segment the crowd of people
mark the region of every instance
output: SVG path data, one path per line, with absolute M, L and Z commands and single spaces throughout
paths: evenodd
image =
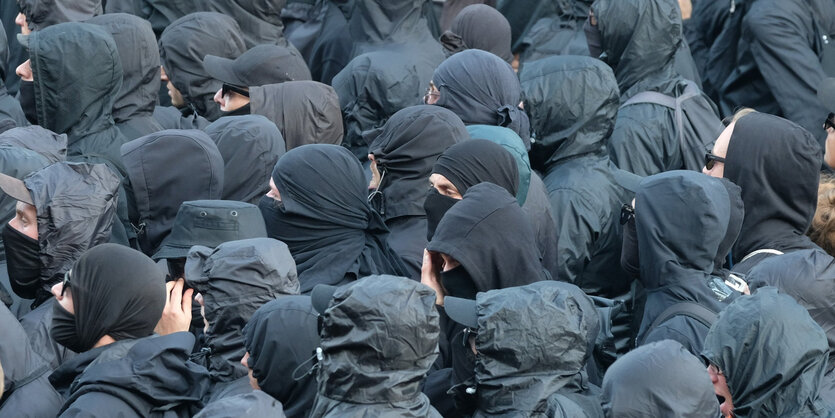
M 366 0 L 11 0 L 0 3 L 0 403 L 0 418 L 103 417 L 705 417 L 835 417 L 835 219 L 835 42 L 835 4 L 827 0 Z

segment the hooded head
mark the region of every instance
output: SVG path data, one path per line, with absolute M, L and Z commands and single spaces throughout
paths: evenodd
M 350 33 L 355 43 L 376 45 L 377 44 L 406 43 L 420 41 L 419 34 L 433 41 L 426 22 L 422 15 L 422 7 L 425 0 L 355 0 L 354 9 L 349 20 L 349 27 Z
M 65 160 L 67 152 L 67 135 L 54 133 L 37 125 L 14 128 L 6 131 L 0 134 L 0 147 L 5 145 L 27 149 L 36 152 L 45 158 L 49 163 L 53 163 Z
M 506 127 L 515 131 L 525 143 L 526 148 L 530 148 L 530 123 L 526 114 L 518 106 L 522 100 L 520 81 L 510 65 L 491 53 L 476 49 L 470 49 L 454 55 L 443 62 L 435 71 L 432 80 L 440 92 L 440 97 L 435 104 L 450 109 L 460 117 L 465 124 L 482 124 Z
M 203 60 L 206 55 L 210 54 L 224 58 L 236 58 L 246 51 L 240 28 L 232 17 L 212 12 L 198 12 L 189 14 L 174 21 L 165 29 L 159 39 L 159 49 L 162 65 L 169 79 L 182 95 L 187 105 L 192 107 L 201 116 L 213 121 L 221 116 L 221 111 L 212 99 L 223 84 L 209 75 L 203 67 Z
M 509 63 L 513 62 L 513 55 L 511 51 L 511 30 L 510 25 L 505 17 L 493 7 L 483 4 L 472 4 L 462 9 L 454 19 L 450 28 L 441 37 L 441 43 L 450 55 L 469 49 L 478 49 L 493 53 Z
M 485 139 L 474 139 L 451 146 L 437 159 L 431 173 L 442 175 L 454 185 L 459 194 L 463 196 L 469 188 L 483 182 L 489 182 L 500 186 L 513 196 L 516 196 L 519 186 L 519 174 L 517 165 L 512 155 L 501 146 Z
M 739 239 L 733 248 L 733 257 L 735 264 L 752 251 L 765 248 L 784 251 L 814 246 L 805 234 L 811 223 L 816 209 L 819 172 L 822 162 L 822 150 L 814 136 L 799 125 L 776 116 L 760 113 L 753 113 L 741 118 L 736 122 L 728 145 L 723 176 L 740 187 L 745 208 L 745 214 Z
M 341 144 L 343 137 L 343 129 L 338 98 L 333 88 L 315 81 L 292 81 L 283 83 L 250 88 L 251 106 L 252 113 L 265 116 L 277 126 L 282 134 L 288 150 L 307 144 Z
M 6 145 L 0 145 L 0 173 L 19 179 L 22 179 L 32 173 L 45 167 L 51 163 L 43 156 L 33 151 L 18 147 Z M 0 192 L 0 219 L 5 223 L 15 217 L 17 200 L 13 197 L 5 193 Z M 0 260 L 5 261 L 6 257 L 5 252 L 5 248 L 0 239 Z
M 736 415 L 749 417 L 818 415 L 827 409 L 819 394 L 822 379 L 827 367 L 828 347 L 825 333 L 812 319 L 806 309 L 799 305 L 795 300 L 772 287 L 759 288 L 752 296 L 741 296 L 721 312 L 716 322 L 707 334 L 701 356 L 719 369 L 726 380 Z
M 294 48 L 268 44 L 263 44 L 253 47 L 234 59 L 224 58 L 208 54 L 203 60 L 204 69 L 214 78 L 222 82 L 236 86 L 246 87 L 259 86 L 297 80 L 311 80 L 311 75 L 307 65 L 299 52 Z
M 617 83 L 610 67 L 599 60 L 589 57 L 555 56 L 526 64 L 520 75 L 525 101 L 525 110 L 530 117 L 532 129 L 537 138 L 531 147 L 531 162 L 534 167 L 543 170 L 572 158 L 584 155 L 607 155 L 606 146 L 614 126 L 619 104 L 619 92 Z
M 32 33 L 22 38 L 24 45 L 29 51 L 34 82 L 38 125 L 57 133 L 68 133 L 70 143 L 84 136 L 103 131 L 113 126 L 112 109 L 121 87 L 123 72 L 116 44 L 111 35 L 101 27 L 83 23 L 62 23 Z
M 261 44 L 271 44 L 285 47 L 289 45 L 283 35 L 284 27 L 281 17 L 281 13 L 287 2 L 286 0 L 211 0 L 207 2 L 209 9 L 232 17 L 240 24 L 242 36 L 248 48 Z
M 269 189 L 269 179 L 276 162 L 286 152 L 283 136 L 274 123 L 259 115 L 222 117 L 204 130 L 214 140 L 224 161 L 224 182 L 222 198 L 226 200 L 236 200 L 255 204 Z
M 606 372 L 603 383 L 602 404 L 606 417 L 640 418 L 645 417 L 671 417 L 714 418 L 719 416 L 719 406 L 708 374 L 703 363 L 676 341 L 665 340 L 639 347 L 620 358 Z
M 731 272 L 724 268 L 732 248 L 739 236 L 742 227 L 745 214 L 744 206 L 739 186 L 726 179 L 722 179 L 722 184 L 726 189 L 728 193 L 730 206 L 730 215 L 728 219 L 728 224 L 725 236 L 719 246 L 715 259 L 713 275 L 720 276 L 724 281 Z
M 282 295 L 298 294 L 299 286 L 295 263 L 286 245 L 279 241 L 268 238 L 255 238 L 245 240 L 225 242 L 214 249 L 201 246 L 193 246 L 189 253 L 185 269 L 187 285 L 202 295 L 205 320 L 208 324 L 204 347 L 209 348 L 203 363 L 211 372 L 215 380 L 230 381 L 244 376 L 246 372 L 240 362 L 245 352 L 242 330 L 253 314 L 260 306 Z
M 66 22 L 78 22 L 85 21 L 94 16 L 101 14 L 103 10 L 101 0 L 17 0 L 17 4 L 20 10 L 26 17 L 28 26 L 30 30 L 35 31 L 41 30 L 49 26 Z
M 602 59 L 612 67 L 622 94 L 627 98 L 638 91 L 630 92 L 631 88 L 640 82 L 670 79 L 674 74 L 673 59 L 682 39 L 682 27 L 681 14 L 678 4 L 673 0 L 639 0 L 631 1 L 609 0 L 596 0 L 591 7 L 597 20 L 601 37 Z
M 425 216 L 423 197 L 433 165 L 439 156 L 450 146 L 469 139 L 466 128 L 459 118 L 449 110 L 434 106 L 420 105 L 407 108 L 396 113 L 384 126 L 369 133 L 366 138 L 370 142 L 369 153 L 373 154 L 377 169 L 382 174 L 377 190 L 383 194 L 382 202 L 371 202 L 378 205 L 375 209 L 387 220 L 402 216 Z
M 150 23 L 146 20 L 135 16 L 123 13 L 100 15 L 86 22 L 101 26 L 111 34 L 114 40 L 118 51 L 123 73 L 121 88 L 113 107 L 113 117 L 116 123 L 121 123 L 139 116 L 152 116 L 157 101 L 160 88 L 160 58 L 155 35 Z

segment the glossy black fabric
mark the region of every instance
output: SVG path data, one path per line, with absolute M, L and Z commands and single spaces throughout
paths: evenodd
M 280 203 L 268 197 L 263 198 L 260 204 L 270 237 L 281 240 L 287 244 L 297 264 L 302 293 L 309 293 L 316 284 L 344 284 L 370 274 L 407 274 L 402 261 L 387 243 L 388 231 L 381 216 L 371 208 L 367 201 L 367 185 L 365 175 L 360 164 L 346 148 L 336 145 L 314 144 L 293 149 L 280 158 L 271 176 L 281 196 Z
M 450 55 L 471 48 L 484 50 L 493 53 L 509 63 L 514 59 L 510 49 L 511 37 L 511 28 L 505 17 L 494 8 L 483 4 L 476 4 L 465 7 L 460 11 L 452 22 L 451 27 L 441 37 L 442 44 Z
M 348 24 L 349 31 L 354 43 L 353 57 L 375 50 L 383 48 L 388 48 L 393 44 L 405 49 L 409 55 L 427 57 L 434 57 L 439 62 L 443 59 L 442 48 L 430 31 L 422 10 L 426 0 L 353 0 L 352 9 Z
M 313 80 L 331 85 L 332 78 L 347 65 L 351 58 L 352 41 L 350 36 L 345 36 L 348 32 L 347 20 L 335 2 L 328 0 L 317 0 L 312 2 L 308 1 L 289 2 L 282 11 L 282 19 L 285 24 L 285 36 L 300 52 L 309 66 Z
M 204 0 L 207 4 L 209 10 L 234 18 L 241 28 L 241 34 L 248 49 L 260 44 L 272 44 L 292 48 L 294 47 L 284 38 L 284 25 L 280 17 L 282 9 L 286 6 L 286 0 Z
M 243 331 L 246 350 L 249 354 L 248 364 L 261 390 L 281 401 L 288 418 L 305 418 L 313 403 L 316 393 L 317 382 L 314 375 L 308 373 L 297 380 L 306 370 L 303 364 L 310 359 L 319 343 L 317 324 L 318 313 L 313 309 L 309 296 L 283 296 L 264 305 L 253 314 Z
M 45 158 L 49 163 L 53 163 L 65 160 L 67 153 L 67 134 L 57 134 L 49 130 L 36 125 L 14 128 L 6 131 L 0 134 L 0 146 L 12 146 L 27 149 L 36 152 Z M 17 178 L 23 178 L 23 176 Z
M 365 139 L 369 141 L 369 153 L 374 155 L 377 168 L 382 177 L 371 204 L 382 216 L 391 232 L 388 240 L 393 249 L 399 254 L 411 272 L 410 277 L 418 279 L 424 249 L 427 242 L 424 237 L 427 226 L 424 199 L 433 165 L 440 155 L 452 145 L 467 140 L 469 136 L 464 125 L 456 115 L 449 110 L 435 106 L 421 105 L 407 108 L 396 113 L 383 127 L 368 134 Z M 416 236 L 413 231 L 420 231 Z
M 208 10 L 204 0 L 107 0 L 105 7 L 106 14 L 119 13 L 126 13 L 135 15 L 149 21 L 157 38 L 161 35 L 165 28 L 178 19 L 191 13 Z
M 276 162 L 286 152 L 283 136 L 274 123 L 264 117 L 256 115 L 222 117 L 207 127 L 204 131 L 214 140 L 224 161 L 224 182 L 222 200 L 236 200 L 256 204 L 269 190 L 269 179 Z
M 471 49 L 456 54 L 444 61 L 435 71 L 432 80 L 441 93 L 436 104 L 449 109 L 456 113 L 467 125 L 480 124 L 507 127 L 516 132 L 524 142 L 526 149 L 530 149 L 530 123 L 526 114 L 518 106 L 521 101 L 521 88 L 519 80 L 510 65 L 497 56 L 485 51 Z
M 262 391 L 253 391 L 253 392 L 227 397 L 212 402 L 206 405 L 194 418 L 236 418 L 242 416 L 283 418 L 287 416 L 281 402 Z
M 9 45 L 7 41 L 6 32 L 2 23 L 0 23 L 0 120 L 5 120 L 12 121 L 15 126 L 26 126 L 29 124 L 19 101 L 9 94 L 6 89 L 6 80 L 15 74 L 15 68 L 9 68 Z M 12 70 L 8 72 L 7 68 Z
M 102 13 L 102 0 L 16 0 L 20 10 L 26 17 L 29 28 L 33 31 L 41 30 L 49 26 L 66 22 L 80 22 Z
M 510 153 L 499 145 L 487 140 L 475 139 L 451 146 L 436 161 L 432 171 L 445 177 L 457 188 L 462 197 L 470 187 L 483 182 L 489 182 L 501 186 L 513 196 L 517 195 L 519 174 L 516 162 Z

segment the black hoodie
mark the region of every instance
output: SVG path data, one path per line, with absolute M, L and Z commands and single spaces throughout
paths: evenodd
M 104 27 L 113 37 L 118 51 L 123 73 L 121 88 L 113 107 L 113 119 L 126 140 L 131 140 L 163 129 L 152 116 L 157 102 L 160 88 L 160 64 L 159 51 L 153 31 L 149 22 L 135 16 L 122 13 L 98 16 L 86 22 Z
M 427 0 L 354 0 L 351 14 L 348 20 L 348 28 L 354 43 L 353 57 L 375 50 L 383 48 L 387 49 L 394 45 L 403 50 L 410 56 L 424 62 L 437 64 L 444 59 L 441 45 L 431 33 L 422 9 Z
M 331 85 L 333 77 L 347 65 L 351 58 L 352 41 L 350 36 L 345 36 L 348 32 L 347 20 L 335 2 L 327 0 L 289 2 L 282 11 L 281 16 L 286 26 L 284 32 L 287 40 L 297 48 L 305 59 L 311 71 L 313 80 Z
M 1 22 L 0 24 L 0 120 L 9 120 L 13 122 L 15 126 L 26 126 L 29 124 L 18 101 L 7 93 L 5 82 L 7 78 L 15 73 L 13 68 L 11 74 L 6 71 L 11 63 L 9 62 L 9 46 L 7 41 L 6 32 Z
M 241 28 L 241 34 L 248 49 L 261 44 L 272 44 L 295 49 L 284 37 L 284 25 L 281 18 L 281 13 L 286 4 L 286 0 L 205 0 L 208 5 L 208 10 L 214 11 L 233 18 Z
M 49 26 L 66 22 L 80 22 L 102 13 L 102 0 L 16 0 L 21 12 L 25 15 L 30 30 L 35 31 L 41 30 Z

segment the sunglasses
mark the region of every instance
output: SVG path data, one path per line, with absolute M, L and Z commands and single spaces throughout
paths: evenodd
M 245 97 L 249 97 L 249 93 L 246 89 L 228 84 L 224 83 L 222 86 L 221 95 L 226 96 L 229 92 L 233 92 L 241 95 Z
M 704 165 L 707 170 L 710 170 L 714 167 L 716 162 L 723 163 L 725 163 L 725 158 L 719 157 L 715 155 L 708 151 L 705 155 Z
M 64 277 L 62 283 L 62 288 L 60 296 L 62 297 L 66 294 L 65 293 L 70 286 L 71 280 L 71 274 L 72 270 L 68 270 L 64 275 Z
M 829 113 L 826 119 L 823 124 L 823 127 L 825 130 L 829 128 L 835 128 L 835 113 Z
M 621 209 L 620 220 L 620 225 L 624 225 L 633 219 L 634 219 L 635 215 L 634 208 L 629 204 L 623 204 Z

